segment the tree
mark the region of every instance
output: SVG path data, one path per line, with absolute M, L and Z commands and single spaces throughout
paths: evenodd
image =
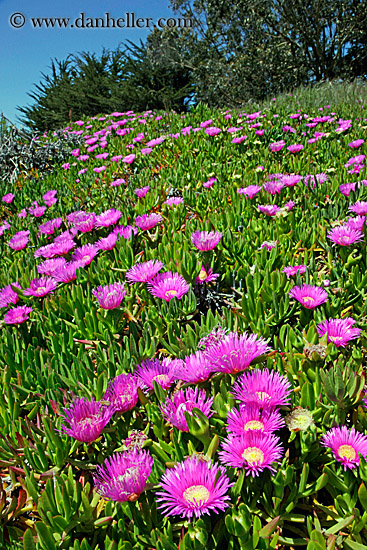
M 30 106 L 17 108 L 23 116 L 22 121 L 32 130 L 43 131 L 62 127 L 72 120 L 118 110 L 131 110 L 166 109 L 185 110 L 190 96 L 191 83 L 188 70 L 180 67 L 168 67 L 156 63 L 148 53 L 146 45 L 141 42 L 140 45 L 128 43 L 114 51 L 104 50 L 99 58 L 95 53 L 86 52 L 76 55 L 69 55 L 65 61 L 52 60 L 50 74 L 42 74 L 42 80 L 29 95 L 35 102 Z
M 251 98 L 262 99 L 268 95 L 304 84 L 338 78 L 353 78 L 366 75 L 367 43 L 366 37 L 367 21 L 367 0 L 237 0 L 230 2 L 223 0 L 171 0 L 171 5 L 179 16 L 190 17 L 193 23 L 193 29 L 180 31 L 168 29 L 156 32 L 155 42 L 162 41 L 160 51 L 165 52 L 166 62 L 189 69 L 195 84 L 195 99 L 214 105 L 236 106 Z M 189 54 L 183 55 L 185 47 Z

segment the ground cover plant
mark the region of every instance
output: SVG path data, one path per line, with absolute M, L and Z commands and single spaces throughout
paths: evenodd
M 188 114 L 117 112 L 77 121 L 63 129 L 63 134 L 81 142 L 65 159 L 44 172 L 0 183 L 0 326 L 0 480 L 0 547 L 29 550 L 236 549 L 244 550 L 293 548 L 362 550 L 367 547 L 367 426 L 365 386 L 367 253 L 365 221 L 367 212 L 366 139 L 366 97 L 364 87 L 360 98 L 352 103 L 305 105 L 295 96 L 268 101 L 258 110 L 218 111 L 200 105 Z M 60 140 L 60 132 L 37 137 L 38 151 Z

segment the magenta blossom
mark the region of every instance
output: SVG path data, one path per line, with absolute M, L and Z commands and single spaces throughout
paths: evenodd
M 109 382 L 104 396 L 104 400 L 109 402 L 113 406 L 115 411 L 119 413 L 123 413 L 135 407 L 138 401 L 138 393 L 137 391 L 141 384 L 138 378 L 130 374 L 120 374 Z
M 286 274 L 287 278 L 288 278 L 297 274 L 298 271 L 301 274 L 305 273 L 307 270 L 307 266 L 303 265 L 298 265 L 296 266 L 288 266 L 283 268 L 282 272 Z
M 195 389 L 191 388 L 186 388 L 186 390 L 178 390 L 172 397 L 172 399 L 167 398 L 164 404 L 160 406 L 160 408 L 165 418 L 175 427 L 181 431 L 188 432 L 189 430 L 185 416 L 185 412 L 192 416 L 192 409 L 197 408 L 208 418 L 213 415 L 211 408 L 214 397 L 207 398 L 206 391 L 196 387 Z
M 227 493 L 230 486 L 229 479 L 225 473 L 225 469 L 213 463 L 202 460 L 196 455 L 185 458 L 184 462 L 179 463 L 173 468 L 166 471 L 161 480 L 161 489 L 157 494 L 159 504 L 159 508 L 163 509 L 162 513 L 168 516 L 174 515 L 178 515 L 191 521 L 193 517 L 198 518 L 205 514 L 212 512 L 224 511 L 228 504 L 230 497 Z
M 134 266 L 126 272 L 126 278 L 130 283 L 139 282 L 145 283 L 157 275 L 157 274 L 164 266 L 163 262 L 155 260 L 150 260 L 145 262 L 139 263 Z
M 359 464 L 359 455 L 363 456 L 366 461 L 367 457 L 367 436 L 359 432 L 353 427 L 349 430 L 347 426 L 336 426 L 321 436 L 321 445 L 330 449 L 333 453 L 336 460 L 343 464 L 344 470 L 356 468 Z
M 238 188 L 237 191 L 239 194 L 243 194 L 248 196 L 249 199 L 253 199 L 260 190 L 261 192 L 262 187 L 257 185 L 251 185 L 244 188 Z
M 241 407 L 240 410 L 234 408 L 228 413 L 227 418 L 228 425 L 227 428 L 229 434 L 240 436 L 245 433 L 251 431 L 259 431 L 265 433 L 271 433 L 285 426 L 285 423 L 279 411 L 272 408 L 268 408 L 262 409 L 257 403 L 252 403 Z
M 168 302 L 175 297 L 180 300 L 183 295 L 187 294 L 189 290 L 189 286 L 185 279 L 179 274 L 175 272 L 167 272 L 157 275 L 148 281 L 148 289 L 151 294 Z
M 299 286 L 296 286 L 291 289 L 289 293 L 290 296 L 299 302 L 307 309 L 313 309 L 324 303 L 328 300 L 328 295 L 326 291 L 320 287 L 311 285 L 303 285 Z
M 10 248 L 11 248 L 18 251 L 24 249 L 27 245 L 29 241 L 29 236 L 30 230 L 25 230 L 27 231 L 20 231 L 17 233 L 10 239 L 8 244 Z
M 123 214 L 119 211 L 114 209 L 109 209 L 96 217 L 96 221 L 95 225 L 97 228 L 100 227 L 107 227 L 111 225 L 113 225 L 118 222 L 122 215 Z
M 149 214 L 151 215 L 146 214 L 136 217 L 134 221 L 137 226 L 142 230 L 149 230 L 155 227 L 155 226 L 163 221 L 163 219 L 161 215 L 155 213 Z
M 363 139 L 359 139 L 354 141 L 347 144 L 352 148 L 359 148 L 362 144 L 363 146 L 364 141 Z
M 2 201 L 8 204 L 10 204 L 13 200 L 15 197 L 15 195 L 11 193 L 8 193 L 2 197 Z
M 281 141 L 270 143 L 269 145 L 269 149 L 273 152 L 277 152 L 281 150 L 285 145 L 285 141 L 283 140 L 279 140 Z
M 0 289 L 0 308 L 4 308 L 9 306 L 11 304 L 15 304 L 19 301 L 19 297 L 17 293 L 13 290 L 12 286 L 14 286 L 20 289 L 21 289 L 21 287 L 18 282 L 13 282 L 5 287 Z
M 90 264 L 99 251 L 98 247 L 92 244 L 86 244 L 76 249 L 73 254 L 72 257 L 73 262 L 78 262 L 83 267 Z
M 219 452 L 220 459 L 223 464 L 235 468 L 243 468 L 247 475 L 257 476 L 265 469 L 269 469 L 273 474 L 275 471 L 273 464 L 280 461 L 284 455 L 284 450 L 280 444 L 280 439 L 275 435 L 258 431 L 251 430 L 239 436 L 231 436 L 225 440 L 222 445 L 223 451 Z
M 198 276 L 195 280 L 197 284 L 201 284 L 208 283 L 214 281 L 219 277 L 221 275 L 217 273 L 213 273 L 213 269 L 209 267 L 205 266 L 205 267 L 202 265 Z
M 197 352 L 185 357 L 184 361 L 182 361 L 181 365 L 178 369 L 177 374 L 177 378 L 187 383 L 192 384 L 196 384 L 204 381 L 208 379 L 212 372 L 212 369 L 205 353 L 199 350 Z
M 327 333 L 328 337 L 328 343 L 332 342 L 338 347 L 345 347 L 349 341 L 360 337 L 362 330 L 352 326 L 357 322 L 350 317 L 342 319 L 332 319 L 326 320 L 321 323 L 317 326 L 317 330 L 320 337 Z
M 291 386 L 287 378 L 275 371 L 271 371 L 268 369 L 253 369 L 255 370 L 244 373 L 241 378 L 235 382 L 232 392 L 235 398 L 239 400 L 244 405 L 255 404 L 264 409 L 280 406 L 289 405 Z
M 280 208 L 276 205 L 260 205 L 257 207 L 259 211 L 269 216 L 275 216 L 280 210 Z
M 23 294 L 26 296 L 42 297 L 48 294 L 53 292 L 57 287 L 57 281 L 50 277 L 43 277 L 39 278 L 36 278 L 32 280 L 30 284 L 30 288 L 23 289 Z
M 364 240 L 363 232 L 357 229 L 353 229 L 350 225 L 346 224 L 339 227 L 336 227 L 330 230 L 327 236 L 333 243 L 338 244 L 342 246 L 349 246 L 352 244 L 357 243 Z
M 12 309 L 7 312 L 4 317 L 4 323 L 7 324 L 19 324 L 23 323 L 28 320 L 29 316 L 29 313 L 33 311 L 34 310 L 30 307 L 24 306 L 19 306 L 17 307 Z
M 213 250 L 218 244 L 222 237 L 222 233 L 213 231 L 212 232 L 204 231 L 196 231 L 191 236 L 191 240 L 196 248 L 202 251 L 206 251 Z
M 119 502 L 135 502 L 144 490 L 152 469 L 154 459 L 147 451 L 134 449 L 120 453 L 116 453 L 106 459 L 102 465 L 97 467 L 97 469 L 93 476 L 95 489 L 104 499 Z
M 106 237 L 101 239 L 95 243 L 99 250 L 105 250 L 103 251 L 112 250 L 116 245 L 118 236 L 117 233 L 112 232 Z
M 244 333 L 239 335 L 233 332 L 229 332 L 219 343 L 213 345 L 207 350 L 206 354 L 208 362 L 213 372 L 224 372 L 234 374 L 242 371 L 248 368 L 251 362 L 258 357 L 264 355 L 270 351 L 266 341 L 255 334 L 250 334 Z
M 68 435 L 81 442 L 90 443 L 96 440 L 101 434 L 104 428 L 108 423 L 114 413 L 114 408 L 111 406 L 106 407 L 102 402 L 98 402 L 93 398 L 89 401 L 84 398 L 76 398 L 69 408 L 64 408 L 64 414 L 60 415 L 69 426 L 62 424 L 62 431 Z
M 289 151 L 294 154 L 300 152 L 305 147 L 301 144 L 293 144 L 287 147 L 288 152 Z
M 100 286 L 97 288 L 92 290 L 92 294 L 97 300 L 99 304 L 103 309 L 108 310 L 118 308 L 126 294 L 126 291 L 123 283 L 116 282 L 105 286 Z
M 154 381 L 164 389 L 168 389 L 177 378 L 175 365 L 155 359 L 153 360 L 147 359 L 138 367 L 135 374 L 141 381 L 142 385 L 146 387 L 150 390 L 154 390 L 153 381 Z

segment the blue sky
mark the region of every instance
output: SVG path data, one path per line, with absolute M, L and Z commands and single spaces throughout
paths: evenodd
M 114 18 L 125 18 L 126 12 L 134 12 L 137 19 L 151 17 L 155 22 L 160 18 L 168 18 L 174 16 L 169 6 L 169 0 L 135 0 L 131 2 L 124 0 L 101 1 L 93 0 L 55 0 L 51 1 L 41 0 L 34 2 L 27 0 L 0 0 L 0 28 L 1 44 L 0 67 L 0 111 L 13 122 L 17 122 L 17 107 L 29 104 L 33 101 L 27 95 L 41 79 L 41 73 L 48 73 L 51 59 L 65 59 L 69 53 L 75 53 L 86 51 L 100 53 L 103 48 L 114 49 L 122 42 L 129 40 L 136 42 L 146 39 L 149 29 L 108 28 L 81 29 L 73 28 L 32 28 L 30 17 L 61 17 L 73 19 L 79 17 L 81 12 L 85 12 L 85 17 L 103 17 L 107 11 Z M 27 20 L 22 28 L 12 28 L 9 21 L 13 13 L 22 13 Z

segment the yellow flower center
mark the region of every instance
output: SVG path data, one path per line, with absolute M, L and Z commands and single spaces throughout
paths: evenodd
M 244 431 L 253 430 L 258 430 L 263 431 L 264 429 L 264 425 L 261 421 L 257 421 L 253 420 L 255 421 L 249 421 L 245 423 L 244 427 Z
M 153 377 L 153 380 L 157 382 L 160 386 L 161 385 L 169 383 L 169 376 L 165 374 L 161 374 Z
M 264 392 L 263 392 L 257 391 L 259 392 L 255 392 L 258 398 L 262 401 L 266 401 L 270 400 L 270 395 L 268 393 Z
M 313 303 L 315 301 L 314 298 L 313 298 L 309 296 L 305 296 L 304 298 L 303 296 L 303 301 L 306 303 Z
M 261 465 L 264 461 L 264 454 L 262 450 L 257 447 L 249 447 L 243 451 L 242 456 L 245 460 L 247 462 L 250 464 L 254 464 L 258 463 Z
M 166 291 L 166 296 L 177 296 L 178 292 L 178 291 L 173 289 L 171 290 Z
M 193 506 L 200 506 L 204 504 L 209 500 L 210 494 L 209 490 L 205 486 L 201 485 L 192 485 L 185 490 L 183 494 L 183 498 L 184 498 L 186 502 Z
M 38 290 L 37 288 L 36 293 L 38 293 L 39 294 L 47 291 L 46 287 L 38 287 Z
M 202 269 L 199 274 L 198 276 L 199 280 L 204 281 L 207 277 L 208 276 L 206 271 L 204 270 L 206 269 Z
M 334 342 L 339 342 L 343 340 L 343 337 L 341 336 L 329 336 L 329 339 Z
M 348 460 L 352 460 L 356 458 L 356 452 L 353 446 L 349 445 L 341 445 L 338 449 L 338 454 L 340 458 L 344 458 Z

